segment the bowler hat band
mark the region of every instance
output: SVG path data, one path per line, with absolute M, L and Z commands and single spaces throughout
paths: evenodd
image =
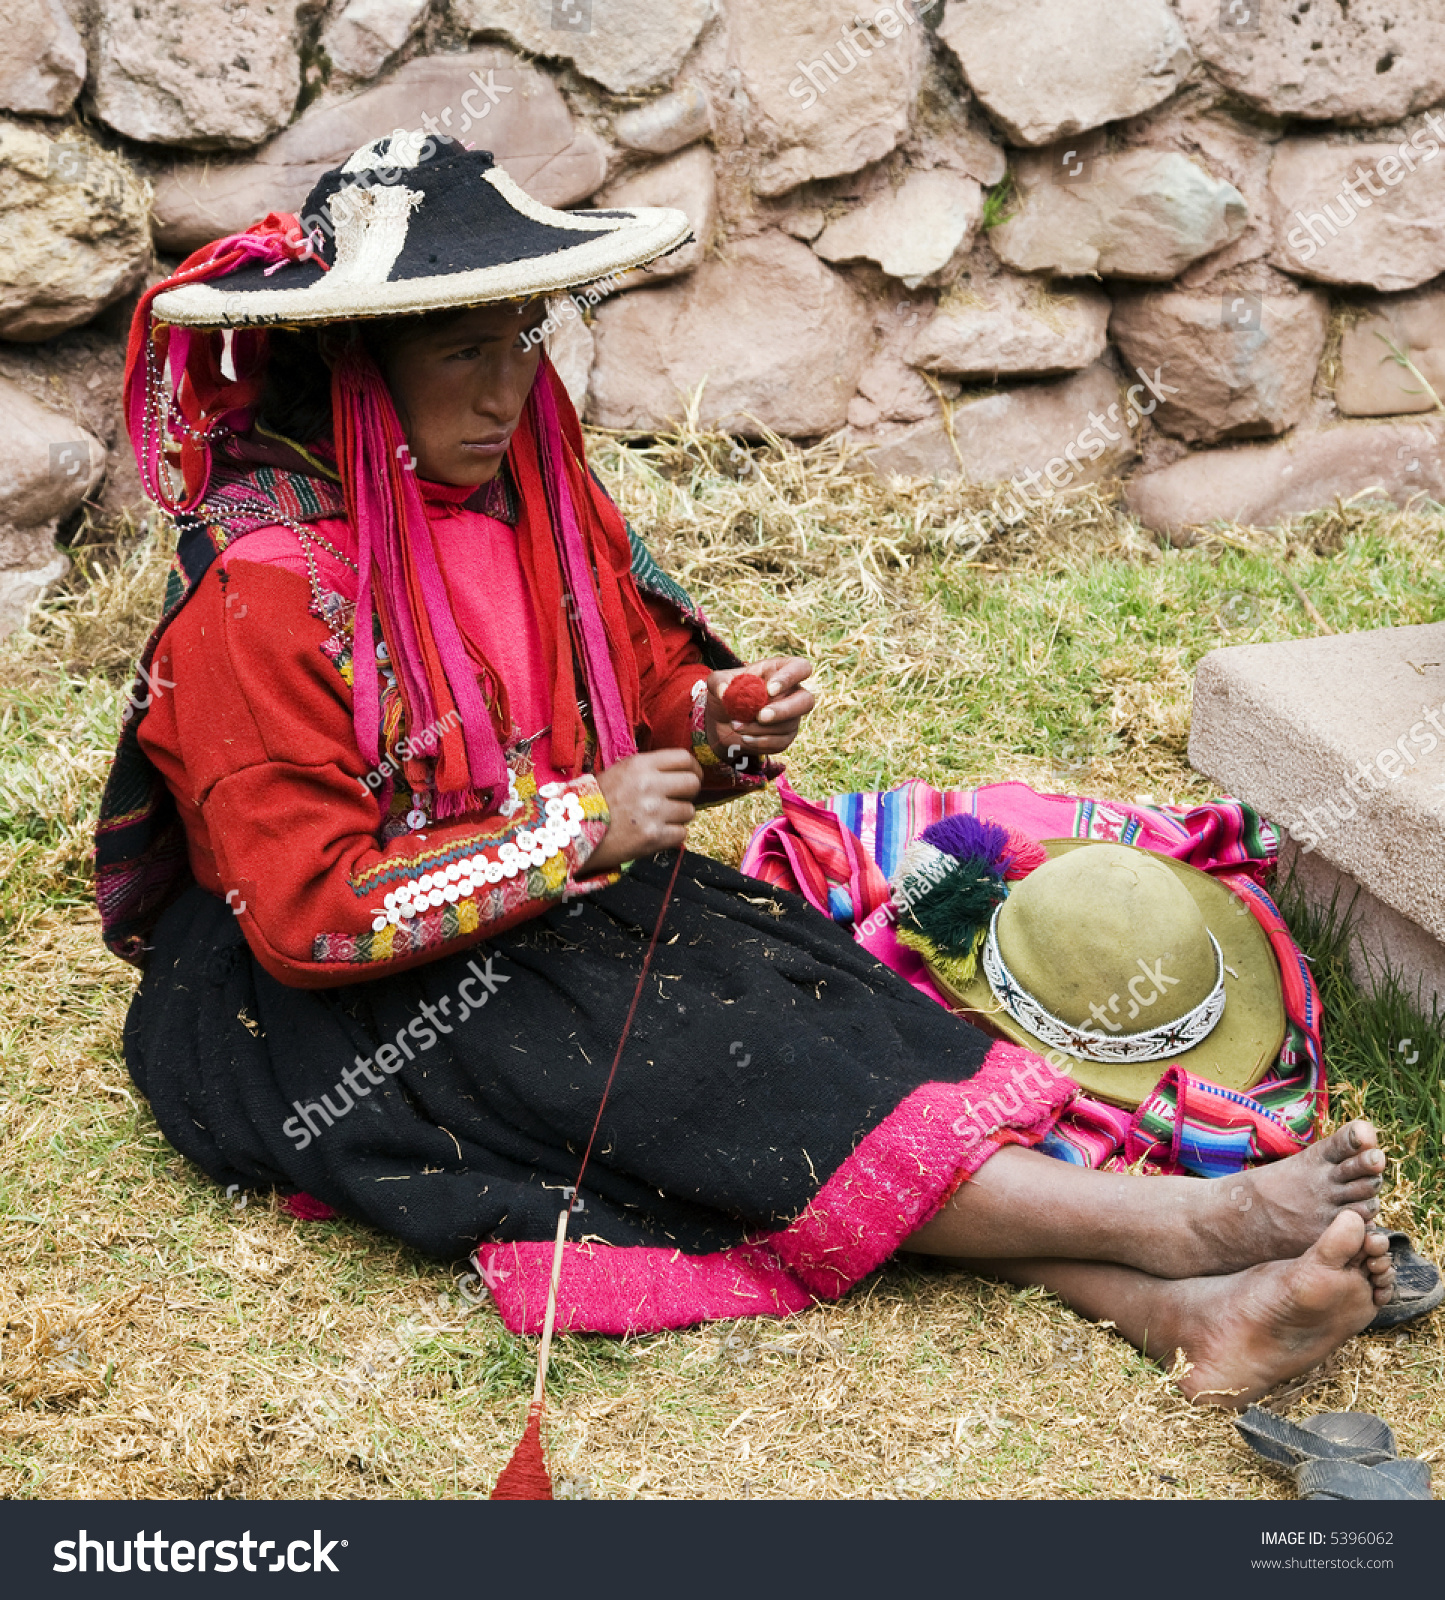
M 1219 1022 L 1225 1009 L 1224 960 L 1221 947 L 1211 931 L 1209 936 L 1216 955 L 1217 975 L 1213 988 L 1205 998 L 1184 1015 L 1140 1032 L 1094 1031 L 1070 1024 L 1050 1011 L 1012 975 L 1004 961 L 997 940 L 998 915 L 1006 901 L 995 908 L 981 954 L 982 970 L 991 990 L 1017 1024 L 1047 1044 L 1076 1059 L 1112 1063 L 1126 1063 L 1162 1059 L 1192 1049 L 1203 1041 Z M 1107 1023 L 1107 1009 L 1117 1006 L 1120 997 L 1115 995 L 1093 1008 L 1094 1016 Z M 1141 957 L 1142 975 L 1130 981 L 1130 990 L 1151 972 Z M 1154 1003 L 1134 993 L 1133 1002 L 1136 1008 Z

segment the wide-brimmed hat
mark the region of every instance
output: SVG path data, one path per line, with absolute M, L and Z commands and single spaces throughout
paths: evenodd
M 241 328 L 274 324 L 298 325 L 468 307 L 548 295 L 646 264 L 689 240 L 692 226 L 681 210 L 652 207 L 559 211 L 534 200 L 483 150 L 468 150 L 452 139 L 398 131 L 362 146 L 317 182 L 297 216 L 294 258 L 250 261 L 216 281 L 168 287 L 153 301 L 156 320 L 185 326 Z
M 938 915 L 962 887 L 932 855 L 913 855 L 895 885 L 901 937 L 921 952 L 936 983 L 968 1018 L 1052 1059 L 1090 1094 L 1125 1107 L 1137 1107 L 1172 1065 L 1228 1089 L 1244 1092 L 1262 1080 L 1277 1062 L 1286 1023 L 1280 970 L 1267 935 L 1242 898 L 1212 876 L 1163 854 L 1102 841 L 1062 839 L 1041 841 L 1042 859 L 1010 885 L 995 875 L 996 892 L 978 915 L 978 897 L 984 883 L 973 861 L 967 871 L 975 904 L 973 926 Z

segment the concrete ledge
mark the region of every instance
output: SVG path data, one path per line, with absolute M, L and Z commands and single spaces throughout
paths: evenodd
M 1195 679 L 1189 756 L 1196 769 L 1255 807 L 1293 841 L 1307 895 L 1327 899 L 1342 873 L 1350 880 L 1341 898 L 1361 887 L 1361 933 L 1378 958 L 1385 953 L 1408 987 L 1445 998 L 1445 622 L 1278 644 L 1232 647 L 1212 652 L 1200 662 Z
M 1445 946 L 1391 907 L 1384 904 L 1348 874 L 1332 866 L 1318 852 L 1307 854 L 1286 838 L 1281 851 L 1281 874 L 1293 874 L 1294 885 L 1312 907 L 1328 908 L 1333 898 L 1340 913 L 1350 912 L 1355 939 L 1350 949 L 1350 972 L 1362 988 L 1369 989 L 1387 971 L 1394 975 L 1408 994 L 1412 994 L 1428 1017 L 1435 1002 L 1445 1018 Z

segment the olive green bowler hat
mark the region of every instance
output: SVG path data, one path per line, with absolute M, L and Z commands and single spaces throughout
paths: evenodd
M 1267 935 L 1243 899 L 1214 877 L 1163 854 L 1101 841 L 1062 839 L 1041 842 L 1049 860 L 1018 882 L 993 914 L 974 977 L 962 982 L 930 963 L 931 977 L 968 1018 L 1051 1059 L 1089 1094 L 1127 1108 L 1137 1107 L 1174 1063 L 1195 1076 L 1237 1091 L 1249 1090 L 1273 1069 L 1284 1039 L 1286 1020 L 1279 967 Z

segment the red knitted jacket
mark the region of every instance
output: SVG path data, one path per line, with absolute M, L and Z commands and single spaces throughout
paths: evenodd
M 153 700 L 139 729 L 140 742 L 173 793 L 187 836 L 191 868 L 199 885 L 230 903 L 257 961 L 280 982 L 297 987 L 338 986 L 414 966 L 477 943 L 569 897 L 616 882 L 616 875 L 576 879 L 606 830 L 609 814 L 595 777 L 585 773 L 523 801 L 511 815 L 474 813 L 410 831 L 383 819 L 354 736 L 348 660 L 339 657 L 338 634 L 318 600 L 355 599 L 338 564 L 324 565 L 318 589 L 308 578 L 299 540 L 273 527 L 241 538 L 217 559 L 159 643 L 152 669 Z M 639 625 L 621 646 L 637 654 L 643 697 L 638 749 L 685 748 L 701 753 L 712 798 L 756 788 L 762 779 L 718 765 L 703 743 L 699 686 L 709 673 L 693 630 L 663 601 L 644 596 L 662 643 L 655 662 Z M 263 538 L 274 552 L 278 534 L 291 542 L 285 560 L 248 560 Z M 338 519 L 316 528 L 344 550 L 346 524 Z

